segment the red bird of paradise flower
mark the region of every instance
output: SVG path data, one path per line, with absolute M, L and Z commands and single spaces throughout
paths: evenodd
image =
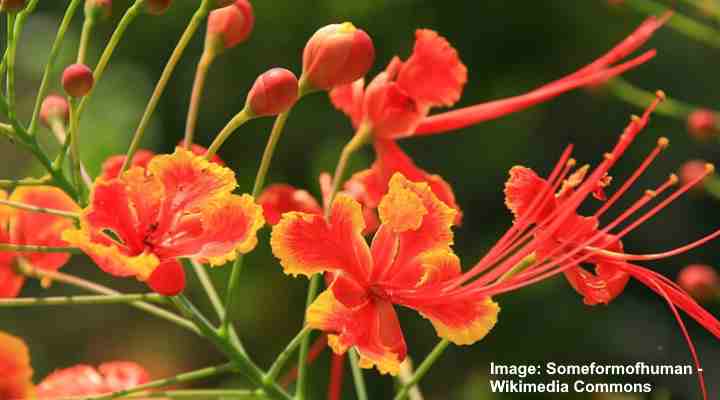
M 458 344 L 470 344 L 483 338 L 496 323 L 499 306 L 488 297 L 478 297 L 459 302 L 438 302 L 429 305 L 420 298 L 425 291 L 460 275 L 460 262 L 451 249 L 453 237 L 451 229 L 457 212 L 438 199 L 426 182 L 413 183 L 399 173 L 391 179 L 389 192 L 379 204 L 380 225 L 369 247 L 362 235 L 365 225 L 360 204 L 345 193 L 338 195 L 331 205 L 327 219 L 320 215 L 298 212 L 285 213 L 272 231 L 271 248 L 287 274 L 308 276 L 326 271 L 329 288 L 321 294 L 307 310 L 307 324 L 314 328 L 329 332 L 328 343 L 336 353 L 341 354 L 351 347 L 355 347 L 360 355 L 360 366 L 367 368 L 376 367 L 380 372 L 396 374 L 408 352 L 393 304 L 402 305 L 416 310 L 431 321 L 439 336 Z M 394 291 L 406 289 L 418 294 L 418 299 L 408 300 L 395 298 Z
M 178 258 L 192 258 L 215 265 L 220 265 L 235 258 L 237 253 L 247 253 L 257 245 L 256 231 L 265 224 L 261 209 L 251 196 L 231 194 L 237 185 L 233 171 L 182 148 L 177 148 L 173 154 L 154 156 L 145 167 L 134 167 L 113 179 L 98 178 L 93 187 L 90 204 L 81 214 L 81 229 L 66 230 L 62 235 L 65 240 L 83 250 L 104 271 L 115 276 L 134 276 L 143 281 L 159 294 L 176 295 L 185 288 L 185 275 Z
M 425 181 L 431 184 L 436 195 L 447 204 L 460 211 L 451 188 L 446 181 L 417 167 L 394 141 L 403 138 L 442 133 L 494 119 L 520 111 L 574 89 L 595 84 L 620 74 L 645 62 L 655 55 L 653 49 L 629 61 L 613 66 L 645 43 L 660 26 L 670 17 L 669 13 L 660 18 L 649 17 L 634 32 L 603 56 L 576 72 L 522 95 L 475 105 L 429 116 L 431 108 L 452 106 L 459 99 L 467 79 L 467 71 L 456 51 L 445 38 L 430 30 L 422 29 L 417 31 L 413 52 L 405 62 L 394 56 L 386 69 L 372 80 L 366 87 L 363 79 L 334 88 L 330 93 L 330 98 L 335 107 L 347 114 L 356 128 L 363 127 L 372 133 L 377 160 L 370 169 L 356 173 L 345 186 L 357 193 L 364 192 L 365 205 L 374 209 L 386 191 L 390 177 L 398 171 L 413 181 Z M 458 224 L 462 216 L 458 212 Z
M 5 243 L 21 245 L 34 245 L 59 247 L 68 245 L 61 238 L 62 231 L 73 226 L 73 220 L 65 217 L 23 210 L 0 205 L 0 243 Z M 32 253 L 0 252 L 0 298 L 7 297 L 16 297 L 22 288 L 25 278 L 15 272 L 15 264 L 20 257 L 34 267 L 47 270 L 57 270 L 67 263 L 70 257 L 69 253 Z M 71 212 L 78 211 L 79 207 L 60 189 L 47 186 L 29 186 L 17 188 L 10 196 L 8 200 L 34 206 Z M 0 199 L 7 200 L 7 194 L 0 190 Z
M 589 217 L 578 213 L 579 208 L 590 195 L 602 200 L 608 197 L 603 193 L 610 181 L 608 173 L 649 121 L 649 115 L 664 96 L 660 91 L 658 97 L 641 117 L 634 117 L 612 150 L 604 155 L 603 161 L 591 171 L 587 165 L 570 174 L 576 162 L 570 158 L 572 147 L 568 147 L 547 179 L 541 178 L 527 167 L 514 167 L 505 188 L 506 204 L 516 217 L 513 225 L 477 264 L 463 274 L 434 287 L 434 293 L 416 293 L 411 289 L 398 290 L 393 294 L 398 301 L 421 300 L 430 304 L 466 301 L 510 292 L 563 273 L 573 288 L 583 296 L 586 304 L 607 304 L 620 294 L 631 277 L 636 279 L 657 293 L 667 301 L 686 339 L 698 371 L 700 386 L 706 400 L 707 394 L 700 364 L 693 344 L 677 309 L 683 310 L 716 337 L 720 339 L 720 321 L 694 301 L 691 296 L 669 279 L 631 261 L 646 261 L 669 257 L 693 249 L 720 236 L 720 229 L 687 245 L 662 253 L 642 255 L 629 254 L 624 251 L 621 239 L 690 189 L 714 169 L 709 164 L 704 173 L 684 184 L 643 214 L 638 215 L 639 210 L 664 193 L 679 180 L 674 174 L 654 190 L 648 190 L 636 201 L 607 224 L 601 224 L 600 219 L 628 190 L 668 144 L 667 138 L 660 138 L 657 145 L 629 178 Z M 594 273 L 582 268 L 583 264 L 594 265 Z M 628 224 L 620 230 L 615 229 L 622 223 Z

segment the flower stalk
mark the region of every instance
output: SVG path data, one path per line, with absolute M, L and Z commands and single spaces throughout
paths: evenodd
M 149 293 L 143 294 L 100 295 L 70 296 L 41 297 L 27 298 L 22 298 L 0 299 L 0 308 L 46 306 L 73 305 L 91 305 L 120 304 L 131 303 L 139 301 L 143 301 L 161 304 L 167 303 L 167 298 L 157 294 Z

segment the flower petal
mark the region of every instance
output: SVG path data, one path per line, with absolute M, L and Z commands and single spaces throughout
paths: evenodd
M 32 398 L 33 392 L 32 378 L 33 372 L 30 362 L 30 358 L 28 349 L 25 343 L 19 338 L 0 331 L 0 398 L 5 399 L 19 400 Z
M 467 69 L 460 59 L 456 50 L 450 45 L 446 39 L 431 30 L 419 29 L 416 33 L 416 39 L 413 53 L 400 69 L 397 82 L 410 96 L 420 103 L 430 106 L 451 106 L 459 100 L 463 88 L 467 80 Z
M 329 95 L 331 101 L 335 108 L 339 109 L 350 118 L 354 127 L 358 127 L 363 117 L 362 112 L 365 82 L 363 77 L 353 82 L 348 84 L 336 86 L 330 90 Z
M 507 207 L 517 219 L 527 213 L 535 198 L 542 193 L 551 194 L 549 184 L 542 178 L 537 175 L 532 169 L 521 166 L 513 166 L 509 172 L 509 178 L 506 183 L 504 191 L 505 195 L 505 203 Z M 555 202 L 553 199 L 544 207 L 542 212 L 538 213 L 537 217 L 532 220 L 535 222 L 541 220 L 552 212 L 555 207 Z
M 72 219 L 53 215 L 17 209 L 13 214 L 10 225 L 10 239 L 12 243 L 33 245 L 52 246 L 60 247 L 67 245 L 61 238 L 62 231 L 73 226 Z M 58 188 L 47 186 L 30 186 L 16 188 L 9 200 L 40 207 L 75 212 L 79 211 L 79 208 L 70 197 Z M 23 255 L 30 263 L 39 268 L 53 270 L 57 270 L 69 260 L 70 255 L 65 253 L 27 253 Z
M 470 345 L 484 338 L 496 324 L 500 306 L 488 297 L 479 299 L 455 300 L 445 303 L 436 303 L 425 305 L 415 302 L 415 304 L 404 304 L 415 309 L 424 317 L 431 321 L 439 337 L 446 339 L 457 345 Z
M 175 259 L 168 259 L 157 266 L 150 275 L 146 283 L 155 292 L 165 296 L 173 296 L 177 295 L 183 291 L 185 287 L 185 273 L 182 265 Z
M 98 367 L 99 372 L 103 375 L 107 387 L 111 392 L 125 390 L 141 384 L 147 383 L 150 379 L 148 372 L 141 366 L 137 363 L 124 361 L 115 361 L 102 364 Z
M 232 195 L 209 202 L 204 206 L 200 219 L 202 224 L 201 229 L 197 230 L 197 224 L 192 223 L 183 225 L 184 220 L 180 220 L 178 227 L 172 234 L 179 238 L 170 240 L 154 250 L 161 258 L 172 257 L 190 257 L 208 261 L 213 265 L 222 265 L 235 258 L 238 252 L 244 254 L 250 252 L 257 245 L 257 232 L 264 224 L 264 220 L 261 207 L 255 203 L 253 198 L 247 194 L 242 196 Z M 194 216 L 189 215 L 191 222 L 198 221 Z M 190 226 L 190 229 L 179 228 L 182 226 Z
M 258 198 L 258 202 L 263 208 L 265 218 L 270 225 L 274 225 L 278 223 L 282 214 L 292 211 L 297 211 L 312 214 L 322 214 L 322 209 L 315 198 L 306 191 L 294 187 L 286 184 L 274 184 L 267 187 Z
M 279 258 L 285 273 L 293 275 L 302 274 L 308 276 L 320 272 L 338 270 L 343 270 L 359 281 L 366 281 L 371 261 L 369 250 L 361 234 L 365 226 L 360 204 L 347 195 L 339 194 L 334 201 L 329 220 L 330 224 L 321 216 L 297 212 L 285 213 L 278 224 L 274 226 L 271 237 L 271 244 L 274 255 Z
M 400 364 L 406 356 L 406 346 L 393 305 L 386 301 L 368 301 L 364 304 L 353 308 L 348 308 L 335 298 L 332 290 L 325 290 L 311 305 L 308 309 L 306 317 L 308 325 L 314 328 L 335 334 L 328 335 L 328 344 L 337 354 L 343 354 L 350 346 L 355 346 L 360 356 L 360 366 L 364 368 L 377 367 L 380 372 L 394 375 L 398 373 Z
M 117 155 L 107 158 L 103 163 L 101 173 L 99 178 L 106 180 L 114 179 L 120 175 L 120 170 L 126 158 L 126 155 Z M 141 149 L 134 154 L 131 166 L 134 167 L 140 167 L 144 170 L 150 161 L 155 155 L 152 151 Z

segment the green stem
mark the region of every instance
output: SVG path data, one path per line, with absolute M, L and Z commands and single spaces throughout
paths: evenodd
M 63 246 L 58 247 L 50 246 L 28 245 L 15 244 L 7 243 L 0 243 L 0 252 L 10 252 L 25 253 L 29 252 L 34 253 L 61 253 L 78 254 L 82 254 L 82 252 L 79 248 Z
M 260 162 L 253 187 L 252 196 L 256 199 L 262 190 L 272 159 L 277 144 L 285 126 L 291 110 L 289 110 L 277 116 L 274 123 Z M 230 277 L 226 294 L 226 313 L 221 326 L 221 331 L 227 331 L 232 320 L 231 309 L 232 311 L 239 281 L 240 273 L 242 270 L 244 257 L 240 253 L 234 262 Z
M 72 0 L 67 8 L 58 30 L 45 66 L 40 85 L 36 99 L 31 121 L 27 132 L 32 136 L 36 132 L 40 109 L 43 101 L 48 89 L 51 70 L 56 61 L 67 31 L 80 3 L 81 5 L 81 0 Z
M 301 343 L 303 339 L 309 335 L 312 330 L 309 326 L 305 326 L 288 344 L 284 350 L 280 353 L 269 369 L 265 376 L 265 380 L 276 380 L 282 369 L 294 351 Z
M 353 379 L 354 380 L 357 398 L 359 400 L 367 400 L 368 398 L 366 386 L 364 380 L 363 374 L 358 364 L 358 355 L 354 348 L 349 351 L 349 358 L 351 366 Z
M 419 366 L 412 377 L 406 382 L 401 387 L 394 398 L 394 400 L 404 400 L 410 389 L 418 383 L 427 373 L 432 366 L 444 352 L 450 343 L 447 339 L 442 339 Z
M 80 202 L 83 207 L 86 203 L 86 187 L 82 177 L 82 169 L 80 157 L 79 128 L 79 122 L 77 110 L 77 103 L 75 99 L 70 99 L 70 120 L 68 136 L 66 140 L 70 140 L 71 168 L 71 176 L 78 193 Z
M 15 38 L 14 30 L 16 15 L 15 13 L 9 13 L 7 16 L 7 30 L 8 40 L 7 47 L 8 51 L 7 62 L 7 73 L 6 92 L 8 115 L 11 120 L 16 120 L 15 97 L 15 66 L 17 42 Z
M 260 392 L 243 389 L 202 389 L 200 390 L 175 390 L 155 392 L 147 392 L 135 394 L 125 397 L 128 398 L 151 398 L 174 399 L 208 399 L 231 400 L 264 400 L 269 398 Z
M 15 201 L 8 200 L 4 200 L 0 199 L 0 205 L 4 205 L 10 207 L 29 211 L 37 213 L 41 213 L 53 215 L 68 218 L 75 219 L 79 219 L 79 215 L 77 213 L 61 210 L 42 207 L 36 206 Z
M 71 296 L 42 297 L 34 298 L 22 298 L 0 299 L 0 308 L 5 307 L 47 306 L 64 305 L 87 305 L 116 304 L 131 303 L 139 301 L 144 301 L 158 303 L 167 303 L 167 298 L 157 294 L 148 293 L 144 294 L 101 295 Z
M 185 296 L 181 295 L 172 298 L 173 303 L 189 318 L 193 320 L 198 328 L 206 338 L 210 340 L 217 348 L 225 354 L 240 372 L 256 385 L 262 388 L 269 397 L 276 400 L 291 400 L 289 395 L 273 381 L 265 379 L 265 374 L 248 356 L 241 352 L 220 334 L 195 307 Z
M 353 153 L 371 140 L 372 136 L 372 130 L 370 126 L 365 124 L 361 125 L 350 141 L 343 148 L 338 162 L 335 171 L 332 183 L 332 188 L 327 200 L 326 216 L 329 214 L 333 200 L 339 189 L 349 160 Z
M 88 102 L 93 94 L 106 69 L 112 55 L 118 44 L 129 26 L 135 19 L 139 15 L 143 12 L 145 0 L 136 0 L 132 6 L 128 8 L 121 19 L 102 53 L 93 73 L 94 81 L 93 89 L 83 98 L 78 108 L 78 118 L 80 119 Z
M 650 102 L 657 98 L 656 94 L 637 87 L 621 78 L 615 78 L 607 82 L 606 86 L 611 93 L 622 100 L 644 110 Z M 663 115 L 685 121 L 692 112 L 702 107 L 697 106 L 667 97 L 662 103 L 660 103 L 657 107 L 655 112 Z
M 298 362 L 298 377 L 295 398 L 297 400 L 305 400 L 306 396 L 307 376 L 307 360 L 310 342 L 310 335 L 306 335 L 302 340 L 300 346 Z M 318 291 L 322 274 L 315 274 L 311 279 L 309 284 L 306 301 L 306 310 L 310 307 L 316 296 Z M 305 325 L 307 322 L 305 317 L 305 319 Z
M 42 280 L 47 280 L 56 281 L 83 289 L 88 291 L 105 295 L 120 295 L 122 293 L 98 284 L 62 272 L 52 271 L 36 268 L 31 265 L 20 258 L 17 266 L 18 272 L 25 276 Z M 199 334 L 199 331 L 192 322 L 180 317 L 175 314 L 161 308 L 145 302 L 139 301 L 128 304 L 150 314 L 174 323 L 179 326 Z
M 195 129 L 196 127 L 200 104 L 208 71 L 215 57 L 215 52 L 206 46 L 197 65 L 195 77 L 191 95 L 189 109 L 187 115 L 184 143 L 185 147 L 189 149 L 193 142 Z
M 159 388 L 198 380 L 223 374 L 234 370 L 233 365 L 229 363 L 220 365 L 209 367 L 189 372 L 179 374 L 172 377 L 153 381 L 124 390 L 111 393 L 106 395 L 91 397 L 83 397 L 87 400 L 109 400 L 122 397 L 137 393 L 146 391 L 149 389 Z M 143 393 L 143 397 L 146 397 L 146 393 Z
M 413 366 L 412 361 L 409 356 L 408 356 L 404 362 L 400 364 L 400 369 L 399 373 L 397 377 L 398 382 L 402 385 L 408 384 L 413 375 Z M 418 386 L 416 385 L 412 385 L 408 392 L 408 400 L 423 400 L 423 396 Z
M 81 64 L 85 64 L 87 49 L 89 44 L 90 36 L 95 25 L 96 19 L 95 17 L 86 13 L 81 33 L 80 41 L 78 49 L 78 53 L 76 63 Z
M 183 262 L 186 267 L 193 269 L 206 293 L 219 320 L 222 320 L 226 312 L 219 295 L 210 277 L 206 267 L 194 261 L 187 259 L 183 259 Z M 245 350 L 234 327 L 230 327 L 229 333 L 231 342 L 243 352 L 245 352 Z
M 245 123 L 255 117 L 245 108 L 232 118 L 218 134 L 212 142 L 205 155 L 206 159 L 212 159 L 223 144 L 232 133 Z
M 40 186 L 47 185 L 51 182 L 48 176 L 43 178 L 25 178 L 16 180 L 0 179 L 0 188 L 11 189 L 20 186 Z
M 207 16 L 211 7 L 212 0 L 203 0 L 201 4 L 194 14 L 178 42 L 165 67 L 149 101 L 139 124 L 135 132 L 122 167 L 121 172 L 126 170 L 130 165 L 134 155 L 140 145 L 142 139 L 160 99 L 177 65 L 187 46 L 202 22 Z
M 712 28 L 674 10 L 672 17 L 668 20 L 667 25 L 690 38 L 698 41 L 715 48 L 720 48 L 720 31 Z M 625 0 L 623 4 L 625 4 L 644 14 L 661 14 L 668 11 L 668 7 L 662 4 L 652 0 Z

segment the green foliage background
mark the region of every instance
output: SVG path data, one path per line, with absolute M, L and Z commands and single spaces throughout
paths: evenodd
M 441 32 L 456 46 L 469 70 L 469 79 L 460 106 L 518 94 L 567 74 L 601 55 L 638 25 L 644 16 L 622 7 L 609 7 L 605 1 L 346 0 L 255 0 L 256 26 L 250 41 L 220 57 L 211 69 L 199 121 L 198 141 L 206 145 L 244 102 L 245 94 L 257 75 L 270 67 L 284 66 L 300 73 L 302 47 L 309 36 L 324 24 L 349 20 L 372 34 L 377 50 L 376 74 L 395 54 L 406 57 L 412 49 L 414 28 L 427 27 Z M 688 349 L 665 302 L 639 283 L 631 283 L 625 293 L 608 307 L 587 307 L 561 278 L 497 298 L 503 308 L 498 325 L 486 339 L 470 347 L 450 347 L 421 386 L 428 399 L 621 399 L 596 395 L 492 395 L 487 387 L 489 363 L 537 364 L 546 362 L 655 363 L 690 363 Z M 547 174 L 567 142 L 576 144 L 578 160 L 596 164 L 637 109 L 599 91 L 576 91 L 525 112 L 445 135 L 406 140 L 401 144 L 420 166 L 451 181 L 466 217 L 456 232 L 456 249 L 466 267 L 472 265 L 507 228 L 512 218 L 503 206 L 502 186 L 511 165 L 525 164 Z M 97 364 L 105 360 L 126 359 L 142 362 L 157 378 L 223 361 L 220 355 L 205 341 L 122 305 L 0 310 L 0 328 L 28 339 L 38 382 L 54 369 L 80 363 Z M 141 15 L 122 41 L 82 123 L 82 156 L 94 174 L 105 157 L 125 151 L 155 81 L 198 1 L 176 0 L 168 15 L 160 17 Z M 236 322 L 248 350 L 265 367 L 300 327 L 307 281 L 284 276 L 268 247 L 269 229 L 264 229 L 259 247 L 246 258 Z M 351 135 L 350 123 L 320 94 L 306 99 L 294 110 L 271 167 L 269 182 L 288 182 L 318 194 L 317 174 L 333 170 L 340 148 Z M 670 95 L 717 107 L 720 54 L 664 27 L 649 43 L 660 51 L 658 58 L 626 75 L 630 81 L 651 90 L 662 88 Z M 630 253 L 656 252 L 689 242 L 720 225 L 717 200 L 702 196 L 686 196 L 628 238 L 624 245 Z M 689 138 L 682 122 L 657 116 L 613 173 L 619 180 L 628 175 L 662 134 L 671 138 L 671 148 L 637 186 L 636 194 L 657 184 L 688 158 L 718 159 L 718 142 L 698 143 Z M 28 118 L 39 78 L 66 1 L 43 1 L 30 19 L 19 48 L 19 104 L 21 117 Z M 168 153 L 181 138 L 195 66 L 202 48 L 203 38 L 199 34 L 189 47 L 159 106 L 143 146 Z M 255 120 L 231 137 L 220 154 L 237 173 L 241 191 L 249 192 L 272 120 Z M 691 321 L 689 327 L 705 366 L 712 399 L 720 396 L 720 351 L 717 340 Z M 411 357 L 420 361 L 437 341 L 430 324 L 416 314 L 402 311 L 401 318 Z M 698 399 L 696 377 L 651 377 L 657 389 L 651 397 L 620 397 L 624 399 Z M 702 249 L 649 265 L 673 279 L 681 266 L 693 262 L 718 263 L 717 242 Z M 41 173 L 27 154 L 3 142 L 0 147 L 4 178 Z M 84 257 L 77 257 L 63 270 L 135 293 L 145 287 L 134 281 L 107 278 Z M 97 27 L 88 58 L 94 63 L 129 0 L 115 0 L 113 18 Z M 328 364 L 327 351 L 311 374 L 312 399 L 324 399 Z M 393 381 L 372 371 L 366 372 L 372 399 L 390 399 Z M 58 91 L 59 72 L 74 56 L 82 18 L 76 17 L 53 81 Z M 80 293 L 57 284 L 47 291 L 30 281 L 22 295 L 33 296 Z M 373 158 L 369 149 L 353 159 L 352 169 L 366 168 Z M 211 271 L 218 288 L 225 289 L 230 267 Z M 187 293 L 206 310 L 211 310 L 194 281 Z M 234 387 L 246 384 L 240 379 L 218 379 L 204 384 Z M 348 399 L 354 396 L 348 373 L 344 390 Z M 618 377 L 599 380 L 642 380 L 646 378 Z M 720 312 L 717 303 L 708 307 L 717 316 Z

